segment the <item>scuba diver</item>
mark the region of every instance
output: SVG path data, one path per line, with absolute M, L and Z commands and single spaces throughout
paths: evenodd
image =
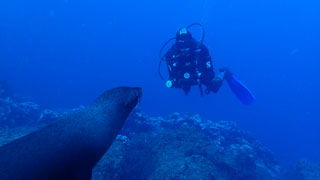
M 235 77 L 232 74 L 227 68 L 221 68 L 219 73 L 216 77 L 214 71 L 212 61 L 207 47 L 203 43 L 205 31 L 202 25 L 198 23 L 194 23 L 184 28 L 180 28 L 175 37 L 168 40 L 162 47 L 160 51 L 160 61 L 158 71 L 161 78 L 166 81 L 166 86 L 169 88 L 180 88 L 188 95 L 192 86 L 199 86 L 201 95 L 204 94 L 202 85 L 206 86 L 205 94 L 209 94 L 210 92 L 217 93 L 222 85 L 223 81 L 227 81 L 231 89 L 243 104 L 251 104 L 255 98 L 249 89 Z M 199 26 L 202 28 L 203 34 L 200 42 L 193 38 L 191 32 L 188 30 L 193 26 Z M 169 78 L 166 80 L 162 75 L 160 70 L 162 61 L 165 61 L 166 63 L 169 74 Z M 162 51 L 167 44 L 175 39 L 175 43 L 168 50 L 165 55 L 162 55 Z

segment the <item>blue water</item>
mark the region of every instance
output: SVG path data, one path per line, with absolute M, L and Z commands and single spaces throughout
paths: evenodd
M 144 95 L 141 107 L 144 112 L 151 115 L 165 115 L 172 112 L 191 113 L 198 113 L 205 119 L 235 121 L 245 130 L 249 131 L 260 141 L 272 151 L 282 164 L 290 165 L 302 157 L 308 157 L 320 160 L 320 116 L 319 111 L 320 103 L 320 83 L 319 79 L 320 55 L 320 1 L 314 0 L 246 0 L 242 1 L 230 0 L 225 1 L 191 0 L 132 1 L 126 0 L 118 1 L 86 0 L 1 0 L 0 5 L 0 79 L 9 81 L 16 94 L 29 97 L 44 107 L 57 109 L 77 107 L 81 105 L 87 105 L 104 90 L 117 86 L 143 86 Z M 257 100 L 252 106 L 244 106 L 236 98 L 225 83 L 218 94 L 200 97 L 198 87 L 193 88 L 191 94 L 187 96 L 180 90 L 166 88 L 157 73 L 158 52 L 162 44 L 180 28 L 194 22 L 200 22 L 206 27 L 206 38 L 204 42 L 209 48 L 216 69 L 226 66 L 255 93 Z M 192 31 L 197 38 L 201 36 L 200 30 L 194 27 Z M 163 74 L 167 68 L 163 67 Z

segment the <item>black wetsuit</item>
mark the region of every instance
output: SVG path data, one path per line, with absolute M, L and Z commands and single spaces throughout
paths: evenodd
M 181 88 L 188 94 L 192 85 L 198 85 L 202 84 L 208 87 L 212 85 L 212 81 L 214 78 L 215 74 L 213 70 L 213 66 L 211 58 L 207 47 L 199 43 L 193 39 L 193 43 L 187 48 L 178 48 L 177 44 L 175 44 L 170 48 L 166 54 L 165 58 L 167 65 L 169 73 L 169 78 L 172 82 L 172 87 L 177 88 Z

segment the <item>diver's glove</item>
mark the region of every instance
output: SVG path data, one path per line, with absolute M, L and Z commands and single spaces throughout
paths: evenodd
M 224 67 L 220 69 L 219 68 L 220 73 L 223 73 L 223 79 L 226 79 L 227 80 L 232 78 L 232 74 L 230 70 L 228 68 Z
M 210 85 L 207 86 L 206 93 L 209 94 L 212 90 L 212 92 L 217 93 L 220 88 L 222 85 L 224 79 L 228 80 L 232 78 L 232 74 L 230 70 L 228 68 L 224 67 L 224 68 L 219 69 L 220 74 L 213 79 L 210 84 Z
M 222 86 L 223 80 L 221 77 L 217 76 L 218 77 L 215 77 L 207 87 L 206 90 L 206 94 L 209 94 L 212 90 L 212 92 L 217 93 L 221 86 Z

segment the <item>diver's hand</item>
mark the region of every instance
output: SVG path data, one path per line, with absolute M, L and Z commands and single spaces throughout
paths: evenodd
M 218 70 L 222 73 L 224 73 L 224 79 L 228 80 L 229 79 L 232 77 L 232 73 L 231 72 L 228 68 L 224 67 Z
M 212 90 L 212 92 L 217 93 L 221 86 L 222 86 L 223 80 L 223 79 L 219 77 L 215 77 L 211 82 L 210 85 L 207 86 L 206 90 L 206 94 L 209 94 Z

